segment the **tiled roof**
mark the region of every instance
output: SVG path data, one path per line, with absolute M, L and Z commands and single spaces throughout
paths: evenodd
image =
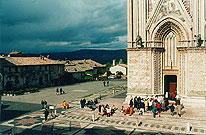
M 5 57 L 5 61 L 6 60 L 13 64 L 18 66 L 33 65 L 48 65 L 61 64 L 65 64 L 63 63 L 58 61 L 52 60 L 47 58 L 41 59 L 41 57 Z
M 88 60 L 79 60 L 67 61 L 67 64 L 65 64 L 65 70 L 68 72 L 84 72 L 89 70 L 93 70 L 93 68 L 98 67 L 106 67 L 106 66 L 94 61 L 90 59 Z

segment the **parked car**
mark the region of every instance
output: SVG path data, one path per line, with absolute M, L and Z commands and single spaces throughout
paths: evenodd
M 116 79 L 116 76 L 114 75 L 112 75 L 107 78 L 109 79 Z

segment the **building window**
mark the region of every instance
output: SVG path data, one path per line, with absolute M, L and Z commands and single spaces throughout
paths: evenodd
M 33 74 L 33 78 L 35 78 L 36 77 L 34 72 Z
M 19 83 L 19 79 L 17 74 L 15 77 L 15 83 L 18 84 Z
M 46 74 L 45 77 L 45 81 L 46 81 L 50 80 L 48 78 L 48 74 Z
M 45 66 L 45 71 L 47 71 L 48 70 L 48 66 Z
M 11 67 L 9 67 L 9 71 L 11 71 Z
M 15 67 L 15 71 L 18 72 L 18 67 Z
M 39 70 L 42 71 L 42 66 L 41 67 L 40 65 Z

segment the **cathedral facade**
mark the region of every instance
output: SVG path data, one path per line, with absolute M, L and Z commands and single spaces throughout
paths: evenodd
M 193 104 L 200 103 L 201 106 L 206 106 L 206 28 L 206 0 L 127 0 L 128 40 L 127 56 L 128 58 L 128 89 L 126 101 L 128 101 L 131 96 L 156 96 L 154 95 L 163 96 L 169 96 L 174 93 L 180 97 L 182 102 L 186 104 Z

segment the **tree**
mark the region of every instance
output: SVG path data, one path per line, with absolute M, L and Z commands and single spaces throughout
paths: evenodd
M 107 77 L 111 75 L 112 74 L 111 71 L 107 71 Z
M 106 67 L 109 68 L 113 65 L 112 64 L 108 62 L 107 64 L 106 62 Z
M 122 75 L 124 74 L 120 71 L 117 71 L 116 74 L 118 75 Z
M 122 78 L 120 77 L 124 74 L 120 71 L 118 71 L 116 72 L 117 78 Z

